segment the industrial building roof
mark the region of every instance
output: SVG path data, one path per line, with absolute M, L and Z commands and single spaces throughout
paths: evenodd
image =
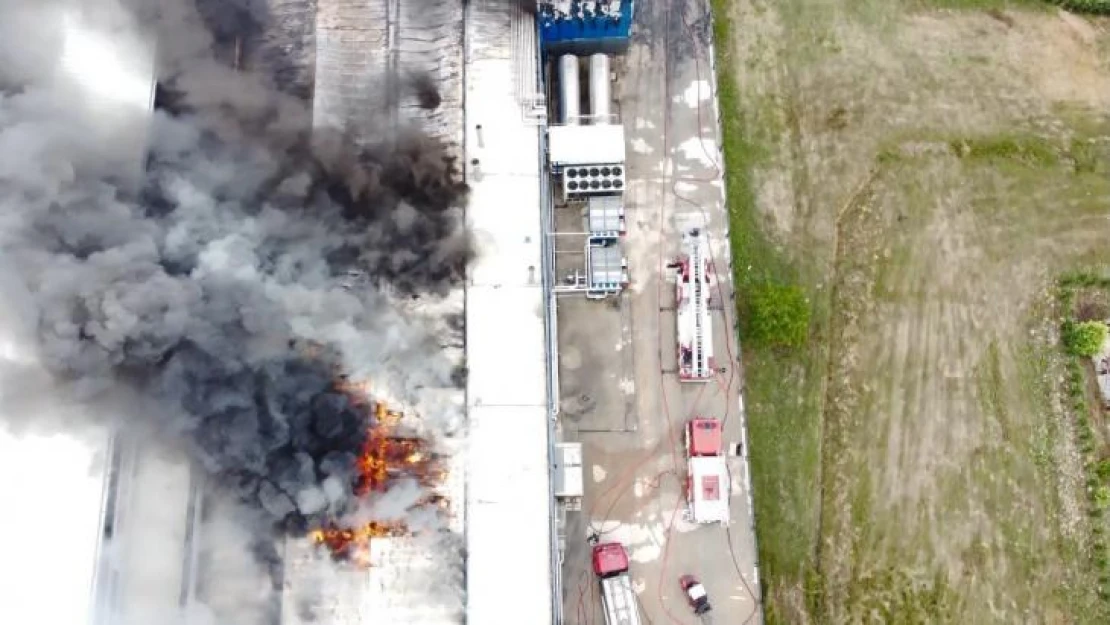
M 3 427 L 11 415 L 0 415 L 0 499 L 18 503 L 19 512 L 0 516 L 0 588 L 4 588 L 4 600 L 0 602 L 0 623 L 33 623 L 45 625 L 71 625 L 89 622 L 97 605 L 94 593 L 103 546 L 101 538 L 108 483 L 107 476 L 111 442 L 109 430 L 91 426 L 78 433 L 10 432 Z M 119 3 L 101 0 L 73 0 L 44 6 L 33 26 L 43 32 L 26 35 L 38 42 L 29 53 L 34 62 L 45 62 L 27 91 L 49 90 L 51 97 L 40 101 L 59 142 L 65 140 L 66 156 L 85 167 L 102 166 L 122 179 L 141 176 L 153 96 L 153 56 L 149 42 L 134 33 L 118 31 L 123 24 Z M 7 307 L 0 307 L 0 361 L 16 361 L 33 366 L 33 357 L 12 339 L 14 323 Z M 79 417 L 62 418 L 65 407 L 44 403 L 33 408 L 35 414 L 18 416 L 21 420 L 40 423 L 85 422 Z M 47 110 L 45 103 L 58 103 L 58 109 Z
M 478 257 L 471 270 L 467 294 L 468 418 L 470 423 L 467 492 L 467 621 L 475 624 L 525 623 L 540 625 L 551 622 L 552 578 L 550 517 L 551 513 L 545 340 L 543 321 L 544 293 L 541 283 L 540 172 L 538 127 L 527 120 L 519 94 L 536 93 L 535 77 L 520 69 L 534 66 L 535 43 L 529 15 L 515 3 L 469 3 L 467 57 L 467 145 L 468 181 L 472 188 L 467 217 L 478 247 Z
M 72 145 L 71 158 L 84 148 L 92 152 L 84 166 L 96 164 L 111 168 L 113 174 L 120 175 L 119 168 L 124 168 L 123 176 L 133 176 L 136 181 L 141 176 L 149 137 L 150 117 L 154 95 L 154 55 L 152 43 L 137 31 L 123 30 L 129 19 L 118 13 L 122 7 L 108 0 L 71 1 L 73 6 L 61 12 L 59 49 L 47 52 L 56 56 L 56 64 L 52 72 L 43 77 L 43 86 L 54 90 L 54 102 L 64 103 L 69 121 L 79 127 L 84 145 Z M 94 25 L 94 15 L 102 11 L 109 12 L 101 15 Z

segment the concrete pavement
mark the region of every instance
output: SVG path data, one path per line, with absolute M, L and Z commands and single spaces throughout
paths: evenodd
M 708 9 L 703 1 L 684 3 L 685 14 L 671 3 L 639 3 L 631 50 L 615 64 L 619 111 L 626 130 L 629 181 L 625 204 L 629 231 L 624 244 L 632 275 L 632 287 L 618 301 L 604 304 L 566 297 L 559 302 L 561 420 L 563 439 L 583 441 L 586 485 L 582 512 L 569 514 L 564 575 L 566 623 L 603 623 L 595 582 L 589 569 L 589 535 L 623 542 L 630 552 L 634 582 L 647 623 L 697 623 L 678 586 L 678 576 L 688 572 L 700 577 L 708 591 L 718 622 L 760 623 L 758 573 L 746 458 L 731 458 L 733 521 L 729 527 L 695 526 L 683 520 L 685 469 L 681 427 L 694 414 L 724 418 L 727 441 L 745 443 L 742 424 L 742 374 L 736 337 L 727 230 L 711 64 Z M 720 282 L 713 313 L 715 356 L 722 371 L 715 382 L 680 386 L 675 373 L 674 285 L 665 266 L 678 253 L 682 229 L 706 226 Z M 558 224 L 568 223 L 567 208 L 556 208 Z

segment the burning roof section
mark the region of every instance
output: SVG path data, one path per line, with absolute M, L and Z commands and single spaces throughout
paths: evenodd
M 357 463 L 354 488 L 356 496 L 372 508 L 372 495 L 388 492 L 391 485 L 402 479 L 414 480 L 419 486 L 428 490 L 428 494 L 416 501 L 409 509 L 426 508 L 442 511 L 446 510 L 447 500 L 434 491 L 446 475 L 440 456 L 429 449 L 429 441 L 423 437 L 403 435 L 404 413 L 389 409 L 384 402 L 370 400 L 367 383 L 353 383 L 345 380 L 339 383 L 340 390 L 348 394 L 357 406 L 365 407 L 370 424 Z M 403 521 L 385 520 L 373 520 L 356 524 L 345 523 L 341 520 L 334 520 L 310 532 L 310 536 L 316 544 L 327 548 L 335 559 L 349 562 L 362 566 L 370 566 L 370 541 L 375 538 L 405 536 L 411 531 Z

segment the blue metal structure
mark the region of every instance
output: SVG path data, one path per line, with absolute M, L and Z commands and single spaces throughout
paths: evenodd
M 634 0 L 538 0 L 537 19 L 542 47 L 545 53 L 575 53 L 584 54 L 600 52 L 611 53 L 623 51 L 628 45 L 634 14 Z

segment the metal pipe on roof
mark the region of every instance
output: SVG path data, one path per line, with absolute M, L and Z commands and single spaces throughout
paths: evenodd
M 560 122 L 565 125 L 577 125 L 581 114 L 580 108 L 579 62 L 577 56 L 570 54 L 565 54 L 559 58 L 560 110 Z
M 589 98 L 590 102 L 590 114 L 594 124 L 610 123 L 610 60 L 608 54 L 598 53 L 590 56 Z

